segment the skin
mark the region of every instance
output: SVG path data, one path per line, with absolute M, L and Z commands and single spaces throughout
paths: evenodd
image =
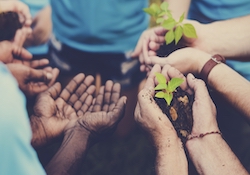
M 27 97 L 33 97 L 44 91 L 54 83 L 60 71 L 56 68 L 50 71 L 49 71 L 42 69 L 35 69 L 21 64 L 9 63 L 7 66 L 9 70 L 15 78 L 17 80 L 19 87 L 22 91 Z
M 91 75 L 86 77 L 84 74 L 79 74 L 73 78 L 66 87 L 62 91 L 60 83 L 55 84 L 46 91 L 42 93 L 37 97 L 36 102 L 34 106 L 34 113 L 30 116 L 31 127 L 33 132 L 32 143 L 33 147 L 37 148 L 47 144 L 58 138 L 63 136 L 63 132 L 67 124 L 72 120 L 77 120 L 79 115 L 83 115 L 88 109 L 92 105 L 93 96 L 92 96 L 95 91 L 95 86 L 92 85 L 94 79 Z
M 208 24 L 202 24 L 196 21 L 187 19 L 183 22 L 192 24 L 195 28 L 197 33 L 198 39 L 192 39 L 184 37 L 180 40 L 180 45 L 195 48 L 211 54 L 212 55 L 219 53 L 227 59 L 234 60 L 247 61 L 249 60 L 250 52 L 248 48 L 250 41 L 244 38 L 250 38 L 249 29 L 250 31 L 250 25 L 248 22 L 250 19 L 250 15 L 242 17 L 220 21 L 213 22 Z M 140 70 L 144 71 L 147 69 L 146 66 L 151 63 L 150 56 L 155 56 L 156 52 L 159 48 L 165 41 L 164 36 L 167 30 L 162 27 L 156 27 L 147 30 L 143 32 L 132 55 L 134 57 L 138 57 L 142 65 Z M 240 35 L 236 35 L 236 33 L 240 33 Z M 230 27 L 234 25 L 236 27 Z
M 155 146 L 157 155 L 156 160 L 156 171 L 158 175 L 165 174 L 188 174 L 188 166 L 187 161 L 181 140 L 178 137 L 176 132 L 173 126 L 165 114 L 164 115 L 157 105 L 153 98 L 154 94 L 154 88 L 156 84 L 155 75 L 156 72 L 161 72 L 165 74 L 167 79 L 170 77 L 166 74 L 166 70 L 161 70 L 160 66 L 156 64 L 153 68 L 148 77 L 144 87 L 138 95 L 138 101 L 137 106 L 135 112 L 135 119 L 138 124 L 146 131 L 147 131 L 152 139 Z M 183 76 L 179 77 L 182 78 Z
M 99 92 L 97 96 L 92 104 L 84 115 L 80 115 L 76 121 L 72 120 L 69 122 L 64 131 L 65 133 L 64 139 L 61 146 L 46 168 L 47 174 L 52 175 L 56 174 L 65 175 L 73 175 L 78 173 L 79 169 L 88 149 L 97 142 L 109 136 L 113 133 L 117 125 L 124 115 L 126 101 L 126 97 L 120 97 L 120 84 L 115 84 L 111 81 L 107 81 L 105 85 L 101 87 Z
M 50 6 L 46 6 L 40 11 L 39 11 L 33 19 L 31 25 L 33 29 L 31 34 L 27 37 L 25 42 L 25 46 L 34 46 L 46 43 L 48 41 L 52 31 L 51 12 L 51 8 Z
M 189 93 L 194 93 L 195 96 L 192 108 L 194 121 L 191 136 L 195 136 L 213 131 L 219 131 L 219 130 L 216 118 L 216 109 L 208 93 L 205 83 L 201 80 L 195 78 L 192 74 L 188 74 L 186 78 L 176 69 L 167 64 L 161 69 L 160 65 L 155 65 L 150 73 L 145 86 L 138 96 L 139 97 L 137 109 L 135 117 L 136 121 L 140 123 L 144 129 L 146 129 L 152 137 L 157 150 L 156 167 L 158 174 L 187 174 L 186 161 L 185 154 L 180 152 L 179 144 L 173 144 L 175 143 L 173 138 L 177 137 L 172 125 L 168 119 L 160 110 L 153 100 L 154 90 L 155 72 L 161 72 L 168 79 L 175 77 L 179 77 L 185 80 L 181 87 L 181 88 Z M 193 162 L 199 174 L 238 174 L 236 173 L 244 174 L 248 174 L 222 137 L 218 134 L 210 134 L 200 138 L 196 138 L 187 141 L 185 145 L 188 151 L 188 154 Z

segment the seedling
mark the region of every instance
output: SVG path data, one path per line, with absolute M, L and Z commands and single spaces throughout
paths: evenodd
M 172 15 L 170 10 L 168 9 L 168 5 L 169 6 L 167 2 L 164 2 L 160 5 L 156 5 L 158 4 L 152 3 L 149 8 L 144 8 L 143 10 L 155 19 L 156 23 L 161 25 L 163 27 L 169 31 L 165 34 L 165 40 L 167 45 L 174 41 L 176 45 L 184 34 L 187 38 L 197 38 L 197 37 L 196 31 L 193 25 L 189 23 L 183 23 L 185 13 L 182 14 L 178 21 L 175 20 Z
M 168 105 L 170 105 L 173 98 L 173 93 L 176 89 L 178 87 L 182 84 L 184 80 L 181 78 L 173 78 L 169 81 L 166 80 L 165 76 L 160 73 L 156 73 L 156 78 L 158 82 L 158 85 L 153 89 L 160 91 L 155 94 L 155 97 L 160 98 L 164 98 Z

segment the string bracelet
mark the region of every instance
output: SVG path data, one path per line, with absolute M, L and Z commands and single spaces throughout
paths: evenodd
M 198 135 L 188 135 L 187 140 L 187 141 L 190 140 L 197 138 L 202 138 L 207 135 L 213 134 L 217 134 L 221 135 L 223 134 L 219 131 L 210 131 L 212 132 L 202 133 Z

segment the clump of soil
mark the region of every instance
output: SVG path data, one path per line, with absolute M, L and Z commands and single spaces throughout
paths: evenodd
M 0 14 L 0 41 L 7 40 L 12 40 L 14 37 L 17 29 L 20 29 L 22 26 L 21 22 L 20 22 L 18 13 L 14 12 L 3 12 L 1 13 Z
M 181 44 L 178 43 L 176 46 L 175 42 L 173 42 L 167 45 L 166 44 L 165 42 L 162 46 L 161 44 L 160 48 L 157 50 L 157 56 L 162 57 L 166 57 L 173 52 L 177 50 L 186 47 L 181 45 Z
M 161 109 L 164 114 L 166 114 L 169 119 L 172 123 L 174 127 L 177 132 L 178 137 L 185 143 L 187 139 L 187 136 L 191 133 L 193 124 L 192 109 L 192 105 L 194 100 L 194 96 L 189 94 L 184 91 L 183 91 L 179 86 L 173 94 L 173 99 L 169 107 L 166 102 L 165 99 L 161 98 L 154 97 L 155 100 L 158 105 Z

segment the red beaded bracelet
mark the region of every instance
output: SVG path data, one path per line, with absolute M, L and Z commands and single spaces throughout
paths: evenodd
M 187 140 L 190 140 L 196 138 L 202 138 L 207 135 L 212 134 L 218 134 L 222 135 L 223 134 L 219 131 L 210 131 L 212 132 L 203 133 L 205 134 L 202 133 L 198 135 L 194 135 L 193 137 L 193 135 L 189 135 L 187 138 Z

